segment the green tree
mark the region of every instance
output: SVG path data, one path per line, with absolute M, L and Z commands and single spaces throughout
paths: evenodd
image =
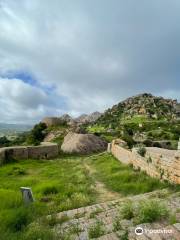
M 4 137 L 0 137 L 0 147 L 4 147 L 9 146 L 10 142 L 10 140 L 8 140 L 6 136 L 2 136 Z
M 40 124 L 36 124 L 34 127 L 30 132 L 27 138 L 27 142 L 28 144 L 39 145 L 42 140 L 44 139 L 45 135 L 46 135 L 45 130 L 47 127 L 45 123 L 38 123 Z

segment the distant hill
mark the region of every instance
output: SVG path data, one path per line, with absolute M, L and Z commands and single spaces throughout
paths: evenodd
M 16 134 L 28 131 L 33 127 L 32 125 L 22 124 L 12 124 L 0 123 L 0 136 L 6 135 L 4 136 L 16 135 Z
M 86 131 L 93 133 L 105 138 L 106 140 L 111 141 L 116 138 L 121 138 L 128 142 L 128 144 L 130 147 L 136 144 L 143 143 L 149 146 L 161 146 L 173 149 L 177 149 L 177 142 L 179 138 L 180 134 L 180 104 L 175 100 L 170 99 L 166 99 L 162 97 L 157 97 L 147 93 L 143 93 L 136 96 L 131 97 L 119 103 L 108 109 L 93 123 L 87 124 L 85 127 Z
M 117 123 L 122 120 L 134 118 L 132 117 L 136 116 L 142 116 L 149 119 L 163 120 L 167 120 L 178 119 L 180 115 L 180 104 L 175 100 L 170 99 L 166 99 L 162 97 L 156 97 L 151 94 L 145 93 L 141 94 L 133 97 L 131 97 L 121 102 L 109 109 L 105 111 L 105 112 L 97 121 L 97 123 L 101 123 L 106 125 L 110 123 Z

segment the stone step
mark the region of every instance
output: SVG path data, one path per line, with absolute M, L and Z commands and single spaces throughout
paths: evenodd
M 143 194 L 136 196 L 130 197 L 108 202 L 80 208 L 62 212 L 57 214 L 57 218 L 60 219 L 64 217 L 64 216 L 68 217 L 67 221 L 56 226 L 56 229 L 58 233 L 58 228 L 66 232 L 73 227 L 78 228 L 78 231 L 75 232 L 72 238 L 74 240 L 88 240 L 88 233 L 90 228 L 100 222 L 104 231 L 104 235 L 98 238 L 99 240 L 114 239 L 121 239 L 128 231 L 128 239 L 133 240 L 168 240 L 172 239 L 176 240 L 180 240 L 180 222 L 170 226 L 167 226 L 167 222 L 161 222 L 149 224 L 142 224 L 137 226 L 142 226 L 143 229 L 150 229 L 148 230 L 157 229 L 168 229 L 173 230 L 172 235 L 168 234 L 154 233 L 153 234 L 149 231 L 144 232 L 144 234 L 139 236 L 135 234 L 135 230 L 136 226 L 133 226 L 133 222 L 131 220 L 121 219 L 120 212 L 121 207 L 126 203 L 129 199 L 136 203 L 140 201 L 152 198 L 156 196 L 156 192 L 152 192 L 154 193 Z M 166 198 L 166 202 L 173 213 L 180 207 L 179 195 L 176 193 Z M 118 218 L 120 225 L 115 227 L 115 223 Z M 158 191 L 161 196 L 161 192 L 164 193 L 163 191 Z M 161 198 L 162 200 L 165 201 L 163 198 Z

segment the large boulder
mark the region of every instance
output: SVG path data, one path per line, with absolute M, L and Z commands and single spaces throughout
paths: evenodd
M 58 126 L 64 123 L 61 118 L 55 117 L 45 117 L 45 118 L 41 120 L 41 122 L 46 124 L 47 127 L 56 126 Z
M 106 142 L 100 138 L 92 134 L 81 134 L 70 132 L 65 136 L 64 141 L 61 147 L 62 151 L 68 153 L 74 153 L 87 154 L 95 152 L 103 151 L 107 149 L 107 142 Z

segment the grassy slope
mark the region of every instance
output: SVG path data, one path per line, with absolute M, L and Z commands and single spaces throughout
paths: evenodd
M 138 133 L 142 133 L 146 139 L 154 141 L 159 141 L 168 140 L 171 144 L 171 148 L 177 149 L 177 143 L 179 138 L 180 132 L 180 120 L 176 121 L 170 122 L 164 119 L 156 120 L 150 119 L 145 116 L 136 115 L 131 118 L 127 118 L 115 117 L 111 116 L 111 121 L 104 116 L 104 118 L 97 120 L 97 122 L 91 125 L 86 126 L 87 131 L 93 133 L 97 134 L 105 139 L 110 142 L 114 139 L 121 138 L 125 140 L 128 144 L 131 147 L 137 143 L 133 141 L 133 136 Z M 138 126 L 142 123 L 142 127 Z M 115 121 L 115 123 L 112 122 Z
M 167 186 L 167 185 L 151 178 L 142 173 L 134 172 L 132 168 L 122 164 L 109 154 L 106 153 L 99 156 L 95 155 L 91 158 L 74 156 L 63 156 L 56 160 L 48 161 L 28 160 L 6 165 L 0 168 L 0 219 L 1 225 L 0 234 L 3 240 L 10 239 L 32 239 L 34 228 L 27 231 L 27 225 L 35 220 L 40 216 L 51 214 L 56 212 L 88 205 L 96 202 L 96 192 L 94 188 L 94 180 L 96 178 L 104 183 L 107 188 L 114 191 L 121 192 L 122 195 L 132 194 L 136 194 L 163 188 Z M 21 195 L 19 189 L 22 186 L 30 186 L 32 188 L 36 202 L 29 207 L 24 207 L 21 200 Z M 83 161 L 88 161 L 91 166 L 96 169 L 95 175 L 91 176 L 84 166 Z M 49 230 L 50 228 L 43 223 L 42 225 L 44 229 Z M 46 232 L 45 236 L 48 236 L 49 232 Z M 49 239 L 41 236 L 43 239 Z M 42 202 L 43 200 L 47 202 Z

